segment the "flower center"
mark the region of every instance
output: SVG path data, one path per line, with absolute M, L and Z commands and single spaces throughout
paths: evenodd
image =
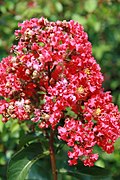
M 82 85 L 77 89 L 77 92 L 81 94 L 82 93 L 84 93 L 84 89 Z
M 84 70 L 85 74 L 90 75 L 90 70 L 87 68 Z
M 101 109 L 99 108 L 98 107 L 95 111 L 95 115 L 99 116 L 101 113 Z

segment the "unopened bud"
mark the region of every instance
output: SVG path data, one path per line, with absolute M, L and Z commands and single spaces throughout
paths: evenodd
M 13 71 L 15 71 L 15 68 L 13 67 L 10 69 Z
M 8 108 L 9 110 L 13 110 L 14 108 L 13 104 L 12 106 L 11 104 Z
M 26 99 L 25 102 L 25 104 L 30 104 L 32 102 L 28 99 Z
M 43 113 L 41 117 L 42 119 L 47 120 L 51 117 L 47 114 L 45 113 Z
M 11 114 L 11 118 L 15 119 L 16 117 L 16 115 L 15 114 Z
M 12 62 L 16 62 L 16 57 L 12 57 L 11 60 Z
M 24 114 L 23 117 L 24 119 L 28 119 L 29 118 L 27 114 Z
M 31 110 L 31 109 L 30 105 L 25 104 L 27 105 L 25 105 L 25 110 L 26 112 L 30 112 Z
M 25 35 L 28 36 L 32 36 L 33 32 L 31 29 L 27 28 L 25 32 Z
M 36 71 L 33 71 L 32 76 L 33 79 L 38 77 L 39 75 L 38 71 L 34 70 Z
M 20 97 L 25 97 L 25 93 L 22 92 L 20 95 L 22 96 Z
M 30 70 L 28 69 L 26 69 L 25 73 L 26 75 L 30 75 Z
M 10 87 L 11 85 L 10 81 L 9 83 L 8 81 L 6 84 L 6 87 Z
M 54 85 L 55 83 L 55 81 L 52 77 L 50 80 L 50 85 Z
M 3 123 L 5 123 L 9 120 L 5 117 L 3 117 L 2 120 Z

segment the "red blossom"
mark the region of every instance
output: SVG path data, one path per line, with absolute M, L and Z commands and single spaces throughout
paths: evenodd
M 50 22 L 43 17 L 39 19 L 35 18 L 27 20 L 20 24 L 19 23 L 20 29 L 15 32 L 16 37 L 19 39 L 18 44 L 12 46 L 11 51 L 16 55 L 9 56 L 3 59 L 0 64 L 0 96 L 4 97 L 4 99 L 0 101 L 0 113 L 3 117 L 2 121 L 6 122 L 11 118 L 16 118 L 21 121 L 26 120 L 30 120 L 35 124 L 36 122 L 39 127 L 44 129 L 51 128 L 54 130 L 58 127 L 58 135 L 60 139 L 66 142 L 71 149 L 68 153 L 70 165 L 76 165 L 79 158 L 83 161 L 84 165 L 93 166 L 95 161 L 98 159 L 98 154 L 93 153 L 94 146 L 97 145 L 101 147 L 105 152 L 111 153 L 114 149 L 114 143 L 117 138 L 120 137 L 120 114 L 117 107 L 112 102 L 112 97 L 109 92 L 104 92 L 102 88 L 102 83 L 104 79 L 100 71 L 100 67 L 92 55 L 92 47 L 82 26 L 72 20 L 68 22 L 64 21 Z M 72 113 L 68 112 L 68 108 Z

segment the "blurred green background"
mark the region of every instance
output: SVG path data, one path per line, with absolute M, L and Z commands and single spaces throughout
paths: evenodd
M 92 43 L 93 49 L 93 54 L 95 58 L 100 65 L 105 78 L 104 86 L 105 90 L 109 90 L 112 92 L 113 98 L 114 103 L 120 107 L 120 0 L 27 0 L 0 0 L 0 61 L 3 57 L 8 56 L 11 45 L 16 42 L 15 39 L 14 32 L 17 27 L 18 23 L 31 18 L 35 17 L 39 18 L 43 16 L 47 18 L 51 21 L 62 20 L 68 20 L 72 19 L 78 22 L 83 25 L 85 30 L 88 34 L 90 42 Z M 20 125 L 15 121 L 8 122 L 5 126 L 0 120 L 0 180 L 6 180 L 6 165 L 14 151 L 16 150 L 18 142 L 18 138 L 26 131 L 26 127 L 24 124 Z M 115 151 L 112 155 L 108 155 L 100 150 L 99 149 L 100 157 L 96 164 L 100 166 L 109 168 L 111 171 L 115 180 L 120 179 L 120 140 L 118 140 L 115 145 Z

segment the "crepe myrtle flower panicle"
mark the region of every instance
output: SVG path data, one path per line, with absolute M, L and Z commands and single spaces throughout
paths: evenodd
M 47 129 L 52 128 L 53 130 L 58 129 L 58 138 L 66 142 L 71 149 L 68 153 L 70 165 L 76 165 L 79 159 L 83 160 L 84 165 L 93 166 L 95 161 L 98 159 L 98 154 L 93 154 L 94 146 L 97 145 L 109 154 L 114 150 L 114 142 L 120 135 L 120 114 L 117 107 L 112 102 L 112 97 L 109 92 L 103 92 L 102 85 L 104 79 L 100 71 L 100 67 L 92 55 L 92 48 L 91 44 L 88 40 L 88 36 L 84 31 L 83 27 L 78 23 L 71 20 L 69 22 L 65 21 L 50 22 L 43 17 L 39 19 L 35 18 L 25 21 L 19 25 L 20 29 L 15 31 L 15 35 L 18 40 L 18 44 L 11 47 L 11 55 L 3 59 L 0 63 L 0 96 L 2 97 L 0 101 L 0 113 L 3 117 L 2 121 L 6 122 L 12 118 L 16 118 L 20 121 L 30 121 L 41 129 Z

